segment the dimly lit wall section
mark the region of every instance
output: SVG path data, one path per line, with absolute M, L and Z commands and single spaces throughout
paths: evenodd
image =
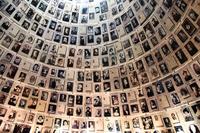
M 200 133 L 200 29 L 200 0 L 0 0 L 0 133 Z

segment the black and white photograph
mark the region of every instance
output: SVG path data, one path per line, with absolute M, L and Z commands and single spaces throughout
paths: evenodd
M 143 126 L 145 130 L 149 129 L 153 129 L 154 127 L 153 121 L 151 116 L 146 116 L 148 117 L 142 117 L 142 120 Z
M 190 40 L 185 46 L 185 48 L 191 56 L 194 56 L 198 51 L 197 47 L 193 44 L 195 43 L 192 43 Z
M 185 31 L 191 36 L 195 33 L 197 29 L 196 28 L 188 18 L 186 18 L 183 23 L 182 25 Z
M 178 33 L 177 35 L 179 39 L 180 39 L 182 43 L 185 43 L 188 38 L 188 37 L 185 32 L 181 29 Z

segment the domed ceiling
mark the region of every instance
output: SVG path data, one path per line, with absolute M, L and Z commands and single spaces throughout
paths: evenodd
M 0 132 L 3 133 L 200 133 L 199 127 L 200 117 L 200 78 L 200 33 L 199 29 L 200 25 L 200 0 L 100 0 L 0 0 L 0 7 L 0 119 Z

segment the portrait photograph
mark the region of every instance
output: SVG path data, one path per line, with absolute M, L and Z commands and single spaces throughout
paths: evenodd
M 180 39 L 182 43 L 187 42 L 185 41 L 189 38 L 188 37 L 185 32 L 181 29 L 178 33 L 177 35 L 179 39 Z
M 148 117 L 142 117 L 142 121 L 144 129 L 147 129 L 145 130 L 149 129 L 153 129 L 154 128 L 154 124 L 151 116 L 146 116 Z
M 48 109 L 48 113 L 53 114 L 57 113 L 56 112 L 57 106 L 53 104 L 49 104 Z
M 150 70 L 149 69 L 151 76 L 152 80 L 154 80 L 160 77 L 160 74 L 158 68 L 154 65 L 149 68 Z
M 8 103 L 9 105 L 16 106 L 17 103 L 19 99 L 19 97 L 13 94 L 13 95 L 10 96 Z
M 182 86 L 184 87 L 181 87 L 179 92 L 182 98 L 185 99 L 189 98 L 191 96 L 189 90 L 188 89 L 190 88 L 186 87 Z
M 183 23 L 182 25 L 185 31 L 191 36 L 194 34 L 197 29 L 196 28 L 188 18 L 186 18 Z
M 198 120 L 200 119 L 200 113 L 199 115 L 200 109 L 200 104 L 198 100 L 197 102 L 196 102 L 191 106 L 193 111 L 195 115 Z
M 36 120 L 36 124 L 39 125 L 43 125 L 44 123 L 45 117 L 46 116 L 38 115 Z
M 194 61 L 191 65 L 191 67 L 195 75 L 198 76 L 200 75 L 200 65 L 198 61 Z
M 139 117 L 134 117 L 132 120 L 133 128 L 140 128 L 140 121 Z
M 164 117 L 163 120 L 166 127 L 172 127 L 171 121 L 170 121 L 169 117 Z
M 151 109 L 154 111 L 158 110 L 159 108 L 158 103 L 156 99 L 152 99 L 149 101 Z
M 193 44 L 190 40 L 185 46 L 186 49 L 191 56 L 194 56 L 199 50 L 198 49 L 194 44 L 194 42 Z

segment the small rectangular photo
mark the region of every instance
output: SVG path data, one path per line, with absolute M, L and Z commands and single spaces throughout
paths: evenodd
M 181 29 L 177 34 L 178 37 L 182 43 L 185 43 L 187 41 L 188 37 L 188 35 L 186 35 L 186 33 Z
M 183 23 L 182 26 L 185 31 L 191 36 L 195 33 L 197 29 L 193 24 L 188 18 L 186 18 Z
M 185 48 L 191 56 L 194 56 L 199 50 L 198 49 L 193 42 L 189 41 L 185 46 Z
M 147 116 L 145 117 L 141 117 L 144 129 L 146 130 L 150 129 L 154 129 L 154 125 L 153 120 L 151 116 Z
M 13 94 L 10 96 L 9 102 L 8 100 L 8 105 L 16 106 L 17 103 L 19 99 L 19 97 Z

